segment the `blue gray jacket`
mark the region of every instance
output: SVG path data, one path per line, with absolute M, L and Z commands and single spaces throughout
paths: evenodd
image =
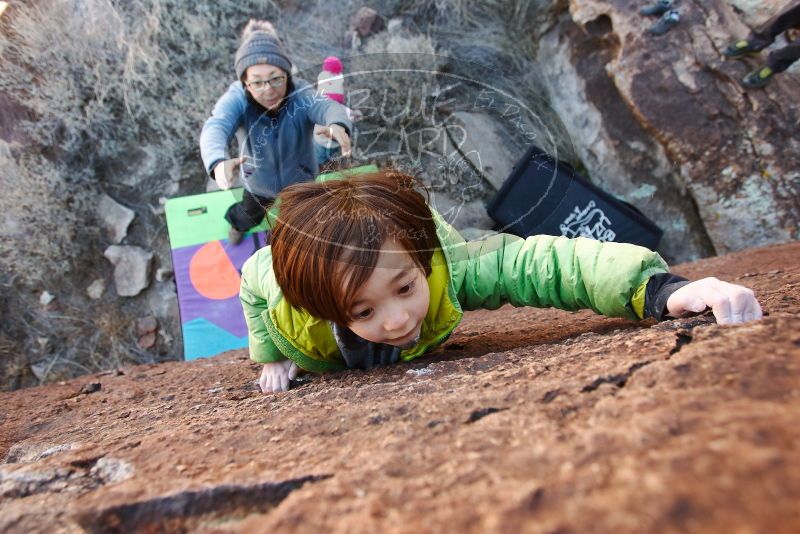
M 212 115 L 204 124 L 200 138 L 201 156 L 207 172 L 213 177 L 212 171 L 219 162 L 231 157 L 226 149 L 235 134 L 239 138 L 240 154 L 247 157 L 246 162 L 240 168 L 240 177 L 246 189 L 256 195 L 273 199 L 282 189 L 291 184 L 314 179 L 318 171 L 313 142 L 313 129 L 315 124 L 327 125 L 340 124 L 351 133 L 352 124 L 343 105 L 323 96 L 317 96 L 314 87 L 303 80 L 293 79 L 283 103 L 276 113 L 269 112 L 248 97 L 240 81 L 233 82 L 225 93 L 216 103 Z

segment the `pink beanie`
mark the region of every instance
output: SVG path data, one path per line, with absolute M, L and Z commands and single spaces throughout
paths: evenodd
M 344 104 L 344 84 L 342 75 L 343 69 L 343 65 L 340 59 L 334 56 L 328 56 L 323 62 L 323 68 L 318 76 L 317 85 L 317 92 L 341 104 Z
M 323 70 L 332 74 L 341 74 L 343 70 L 343 65 L 341 61 L 338 57 L 332 56 L 328 56 L 323 62 Z

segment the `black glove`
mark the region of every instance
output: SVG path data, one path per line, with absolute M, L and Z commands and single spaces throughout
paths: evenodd
M 652 317 L 659 321 L 664 320 L 663 316 L 665 315 L 667 302 L 670 296 L 680 288 L 690 283 L 687 279 L 679 276 L 668 273 L 662 273 L 651 276 L 647 283 L 645 291 L 645 301 L 644 312 L 645 318 Z

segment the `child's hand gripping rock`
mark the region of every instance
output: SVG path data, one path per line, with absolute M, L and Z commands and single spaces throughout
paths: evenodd
M 752 290 L 739 285 L 731 284 L 712 277 L 691 282 L 674 292 L 667 301 L 667 310 L 672 317 L 679 317 L 693 313 L 703 312 L 707 307 L 711 307 L 718 324 L 731 324 L 760 319 L 762 315 L 762 310 Z
M 299 370 L 298 366 L 292 360 L 284 360 L 277 362 L 264 364 L 263 370 L 259 379 L 259 385 L 263 393 L 288 391 L 289 387 L 289 381 L 297 377 Z

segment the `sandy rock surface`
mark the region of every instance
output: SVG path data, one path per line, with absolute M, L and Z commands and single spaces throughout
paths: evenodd
M 800 243 L 794 242 L 679 266 L 675 270 L 694 279 L 710 274 L 754 287 L 768 315 L 761 322 L 724 327 L 703 316 L 650 325 L 600 317 L 587 312 L 504 308 L 500 311 L 471 313 L 441 350 L 423 359 L 370 372 L 354 371 L 302 379 L 287 393 L 265 396 L 256 390 L 257 366 L 241 350 L 192 362 L 133 367 L 55 385 L 0 394 L 0 532 L 256 531 L 273 532 L 797 532 L 800 528 L 800 286 Z

